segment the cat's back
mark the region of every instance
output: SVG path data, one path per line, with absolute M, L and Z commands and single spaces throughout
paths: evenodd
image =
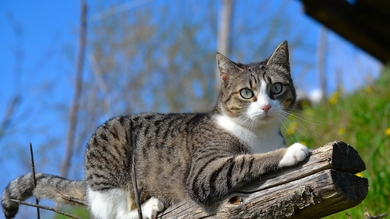
M 143 136 L 156 138 L 163 139 L 168 139 L 176 137 L 179 133 L 182 136 L 184 136 L 191 133 L 191 131 L 200 127 L 204 127 L 213 126 L 214 122 L 213 115 L 209 113 L 171 113 L 167 114 L 159 113 L 142 113 L 140 114 L 130 115 L 130 119 L 132 124 L 132 132 L 138 135 Z
M 168 114 L 152 113 L 142 113 L 144 114 L 132 115 L 131 118 L 132 123 L 131 130 L 134 141 L 131 143 L 133 147 L 136 147 L 136 152 L 139 157 L 150 162 L 154 162 L 154 160 L 165 162 L 164 164 L 176 164 L 180 162 L 182 166 L 189 162 L 194 152 L 199 145 L 207 141 L 208 138 L 210 142 L 217 137 L 220 131 L 217 125 L 214 116 L 210 113 L 172 113 Z
M 135 143 L 137 147 L 143 148 L 144 152 L 148 148 L 153 148 L 153 150 L 157 150 L 162 149 L 161 153 L 170 152 L 169 148 L 176 148 L 185 149 L 188 153 L 192 153 L 199 148 L 205 148 L 209 145 L 224 145 L 225 148 L 233 143 L 230 141 L 235 141 L 235 144 L 239 144 L 234 136 L 221 126 L 218 120 L 218 116 L 213 113 L 171 113 L 167 114 L 155 113 L 141 113 L 143 114 L 131 115 L 130 118 L 133 124 L 130 128 L 137 141 Z
M 196 150 L 209 139 L 209 142 L 218 135 L 218 131 L 214 116 L 210 113 L 186 113 L 172 114 L 147 113 L 130 116 L 133 123 L 132 130 L 136 140 L 133 143 L 136 148 L 134 152 L 137 159 L 137 171 L 140 186 L 144 188 L 143 195 L 153 194 L 168 203 L 186 199 L 187 197 L 184 186 L 187 174 Z

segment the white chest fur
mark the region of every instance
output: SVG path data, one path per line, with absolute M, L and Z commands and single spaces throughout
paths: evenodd
M 257 131 L 252 131 L 238 124 L 227 116 L 221 115 L 216 116 L 216 120 L 219 126 L 220 126 L 230 133 L 236 137 L 254 153 L 262 153 L 274 150 L 285 147 L 283 137 L 279 134 L 279 130 L 280 124 L 269 124 L 256 130 Z

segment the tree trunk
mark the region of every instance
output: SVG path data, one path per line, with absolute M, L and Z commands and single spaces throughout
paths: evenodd
M 327 45 L 327 31 L 326 27 L 322 27 L 320 31 L 319 45 L 318 56 L 318 76 L 319 84 L 322 96 L 320 101 L 323 101 L 327 99 L 326 89 L 327 85 L 327 77 L 325 73 L 326 71 L 326 67 L 327 61 L 326 63 Z
M 219 26 L 218 35 L 217 47 L 217 51 L 226 56 L 229 56 L 229 47 L 231 19 L 233 0 L 223 0 L 222 3 L 220 14 Z M 218 68 L 216 68 L 215 77 L 215 95 L 218 95 L 220 90 L 221 83 L 220 78 L 220 74 Z
M 61 167 L 61 174 L 63 177 L 67 177 L 68 173 L 71 163 L 71 159 L 73 154 L 74 136 L 76 131 L 77 119 L 77 115 L 79 108 L 79 104 L 81 96 L 82 86 L 82 77 L 85 55 L 86 40 L 87 18 L 87 6 L 85 1 L 81 0 L 81 20 L 79 38 L 79 48 L 77 61 L 76 66 L 75 89 L 75 91 L 69 117 L 69 125 L 67 135 L 67 141 L 66 152 L 64 160 Z

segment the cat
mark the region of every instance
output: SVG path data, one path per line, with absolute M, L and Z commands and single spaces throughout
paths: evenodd
M 32 173 L 21 176 L 10 182 L 3 192 L 2 201 L 3 212 L 6 218 L 13 218 L 18 210 L 18 204 L 9 199 L 24 200 L 31 196 L 51 199 L 58 203 L 67 203 L 63 196 L 74 197 L 85 201 L 94 217 L 99 219 L 114 218 L 138 218 L 132 179 L 132 166 L 134 162 L 138 188 L 142 189 L 140 196 L 143 218 L 153 218 L 167 206 L 186 200 L 192 200 L 202 206 L 206 206 L 226 196 L 228 192 L 246 183 L 260 178 L 263 174 L 283 168 L 295 165 L 308 157 L 309 151 L 307 147 L 298 143 L 286 148 L 284 139 L 280 131 L 281 125 L 293 108 L 296 98 L 295 90 L 290 73 L 288 44 L 284 40 L 266 61 L 247 64 L 235 63 L 220 53 L 216 54 L 217 63 L 220 73 L 221 91 L 214 109 L 207 113 L 179 113 L 175 114 L 145 113 L 115 117 L 99 127 L 89 140 L 85 154 L 85 180 L 75 181 L 52 175 L 40 173 L 36 174 L 37 185 L 34 190 Z

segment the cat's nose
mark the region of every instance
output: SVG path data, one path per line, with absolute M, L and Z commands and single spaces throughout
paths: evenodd
M 269 110 L 271 107 L 271 106 L 272 105 L 268 104 L 261 107 L 261 109 L 267 114 Z

